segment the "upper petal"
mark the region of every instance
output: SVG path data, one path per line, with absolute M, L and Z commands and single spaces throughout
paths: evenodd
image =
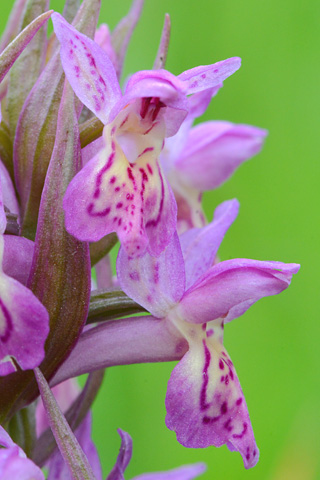
M 106 480 L 124 480 L 124 473 L 131 459 L 132 455 L 132 439 L 128 433 L 118 428 L 118 432 L 121 438 L 121 444 L 119 452 L 116 463 L 108 476 Z
M 121 91 L 115 70 L 111 60 L 102 48 L 92 40 L 86 36 L 80 33 L 73 27 L 58 13 L 53 13 L 52 18 L 55 32 L 61 45 L 61 50 L 60 52 L 62 64 L 66 75 L 73 89 L 84 105 L 88 107 L 103 123 L 107 123 L 110 110 L 121 97 Z
M 153 315 L 159 318 L 165 317 L 170 308 L 178 302 L 184 293 L 185 283 L 185 275 L 183 258 L 177 234 L 175 234 L 169 244 L 159 257 L 155 257 L 147 253 L 141 258 L 130 258 L 123 248 L 120 249 L 117 260 L 117 274 L 119 283 L 124 292 L 138 303 L 147 309 Z
M 181 181 L 201 191 L 210 190 L 216 188 L 228 179 L 239 165 L 258 153 L 262 147 L 268 131 L 248 125 L 238 125 L 227 122 L 218 121 L 220 122 L 209 122 L 203 123 L 191 129 L 186 142 L 184 148 L 179 157 L 175 162 L 176 173 L 179 177 Z
M 293 274 L 299 270 L 300 266 L 296 264 L 287 264 L 279 262 L 268 262 L 246 259 L 234 259 L 219 263 L 210 268 L 185 294 L 180 303 L 179 307 L 185 320 L 192 323 L 205 323 L 215 319 L 223 317 L 226 323 L 240 316 L 252 305 L 261 298 L 280 293 L 289 286 Z
M 227 78 L 240 68 L 241 64 L 241 59 L 238 57 L 233 57 L 228 59 L 221 61 L 211 65 L 199 66 L 185 71 L 177 77 L 185 82 L 186 82 L 187 90 L 187 94 L 192 94 L 206 89 L 215 87 L 222 83 Z
M 229 228 L 237 216 L 239 208 L 239 202 L 235 199 L 224 202 L 216 208 L 213 220 L 210 224 L 203 228 L 196 228 L 188 230 L 180 236 L 180 241 L 185 263 L 186 275 L 186 289 L 195 283 L 198 278 L 208 270 L 212 266 L 218 250 L 226 232 Z

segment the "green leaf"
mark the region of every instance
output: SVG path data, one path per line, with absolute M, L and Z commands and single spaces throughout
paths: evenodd
M 110 233 L 98 241 L 90 244 L 90 251 L 91 267 L 95 266 L 98 262 L 110 252 L 113 247 L 117 244 L 118 240 L 116 233 Z
M 87 322 L 87 324 L 109 320 L 147 311 L 145 309 L 135 302 L 122 291 L 97 291 L 92 293 L 90 300 L 89 312 Z

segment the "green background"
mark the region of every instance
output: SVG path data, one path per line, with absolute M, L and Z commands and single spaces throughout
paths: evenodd
M 146 0 L 145 9 L 128 51 L 125 74 L 152 67 L 165 13 L 171 13 L 172 32 L 167 69 L 176 74 L 194 66 L 211 63 L 233 56 L 241 56 L 243 62 L 241 70 L 228 79 L 202 119 L 220 119 L 260 126 L 269 129 L 269 135 L 262 153 L 241 167 L 224 186 L 205 196 L 204 202 L 207 215 L 210 220 L 215 206 L 226 199 L 237 197 L 241 205 L 240 214 L 227 236 L 220 251 L 221 259 L 241 257 L 301 263 L 302 267 L 289 289 L 279 296 L 261 300 L 242 317 L 227 325 L 225 332 L 225 344 L 236 367 L 245 394 L 261 456 L 258 465 L 250 471 L 245 471 L 240 454 L 228 452 L 227 447 L 190 450 L 178 445 L 174 433 L 166 430 L 164 401 L 167 381 L 174 364 L 145 365 L 111 368 L 107 373 L 103 388 L 94 406 L 93 436 L 98 448 L 106 475 L 115 461 L 119 444 L 116 428 L 121 427 L 132 435 L 134 442 L 134 455 L 126 474 L 127 480 L 142 472 L 170 469 L 182 464 L 205 461 L 209 469 L 202 479 L 273 479 L 306 480 L 320 478 L 319 457 L 320 402 L 319 317 L 319 239 L 319 110 L 320 96 L 319 35 L 320 3 L 315 0 L 304 2 L 297 0 L 228 0 L 223 2 L 203 0 Z M 113 2 L 103 0 L 100 20 L 113 27 L 129 8 L 130 1 Z M 0 28 L 4 26 L 11 2 L 1 2 Z M 62 2 L 53 0 L 50 7 L 61 11 Z

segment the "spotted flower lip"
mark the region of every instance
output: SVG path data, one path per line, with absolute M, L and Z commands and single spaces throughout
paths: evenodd
M 79 98 L 105 125 L 103 133 L 103 147 L 97 154 L 71 182 L 64 197 L 64 207 L 66 214 L 66 230 L 77 238 L 84 241 L 97 241 L 105 235 L 115 231 L 129 256 L 140 257 L 148 250 L 152 255 L 158 256 L 168 244 L 175 231 L 177 210 L 175 199 L 158 161 L 165 137 L 176 133 L 189 110 L 188 94 L 196 94 L 213 89 L 240 67 L 240 59 L 232 58 L 213 65 L 197 67 L 187 71 L 177 77 L 165 70 L 140 71 L 134 74 L 128 81 L 124 95 L 122 95 L 114 66 L 106 53 L 93 41 L 78 32 L 55 12 L 52 18 L 56 35 L 61 44 L 61 61 L 69 82 Z
M 256 465 L 259 456 L 252 429 L 246 404 L 234 366 L 223 345 L 223 329 L 225 323 L 240 316 L 254 303 L 261 298 L 279 293 L 289 286 L 293 274 L 299 270 L 299 265 L 243 259 L 228 260 L 217 264 L 213 262 L 224 235 L 236 217 L 239 206 L 236 199 L 222 203 L 216 210 L 213 222 L 204 228 L 191 230 L 181 236 L 182 250 L 177 235 L 158 259 L 146 255 L 138 261 L 127 257 L 124 249 L 120 249 L 117 264 L 118 279 L 123 290 L 132 298 L 147 309 L 154 316 L 174 325 L 188 342 L 189 350 L 174 369 L 168 384 L 166 403 L 167 412 L 166 423 L 169 429 L 174 430 L 180 443 L 190 448 L 227 445 L 229 449 L 241 452 L 246 469 Z

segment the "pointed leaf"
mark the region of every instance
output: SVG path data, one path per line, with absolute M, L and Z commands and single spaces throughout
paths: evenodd
M 14 138 L 17 123 L 21 110 L 26 98 L 39 76 L 44 64 L 46 52 L 47 40 L 47 22 L 44 28 L 40 29 L 26 47 L 14 65 L 10 72 L 9 86 L 7 98 L 8 106 L 8 115 L 11 138 Z M 22 21 L 21 28 L 22 30 L 36 18 L 45 12 L 49 7 L 49 0 L 28 0 Z
M 69 408 L 65 414 L 65 417 L 73 431 L 76 430 L 84 419 L 92 405 L 101 386 L 104 375 L 104 370 L 99 370 L 90 374 L 89 375 L 84 388 Z M 36 443 L 32 458 L 36 464 L 42 467 L 54 451 L 56 447 L 56 443 L 50 428 L 43 432 Z
M 47 412 L 49 423 L 58 445 L 61 454 L 68 467 L 73 480 L 96 480 L 88 461 L 81 448 L 71 429 L 61 411 L 55 399 L 45 378 L 38 368 L 34 370 L 43 403 Z
M 123 18 L 115 28 L 112 34 L 111 41 L 112 39 L 112 45 L 117 55 L 117 66 L 116 70 L 118 78 L 120 78 L 122 72 L 123 64 L 126 52 L 131 36 L 138 21 L 139 20 L 144 2 L 144 0 L 133 0 L 133 2 L 130 10 L 126 17 Z
M 51 10 L 41 15 L 37 18 L 20 33 L 7 47 L 0 56 L 0 82 L 1 82 L 14 63 L 21 54 L 24 49 L 32 39 L 37 32 L 48 19 L 54 11 Z
M 4 50 L 9 43 L 18 35 L 19 31 L 19 26 L 21 22 L 21 17 L 23 13 L 25 5 L 28 0 L 16 0 L 13 6 L 11 11 L 10 16 L 6 25 L 6 28 L 1 38 L 0 47 L 0 54 Z
M 156 58 L 154 64 L 153 69 L 161 69 L 165 68 L 165 66 L 168 50 L 170 38 L 171 24 L 169 13 L 165 15 L 165 20 L 159 47 Z

